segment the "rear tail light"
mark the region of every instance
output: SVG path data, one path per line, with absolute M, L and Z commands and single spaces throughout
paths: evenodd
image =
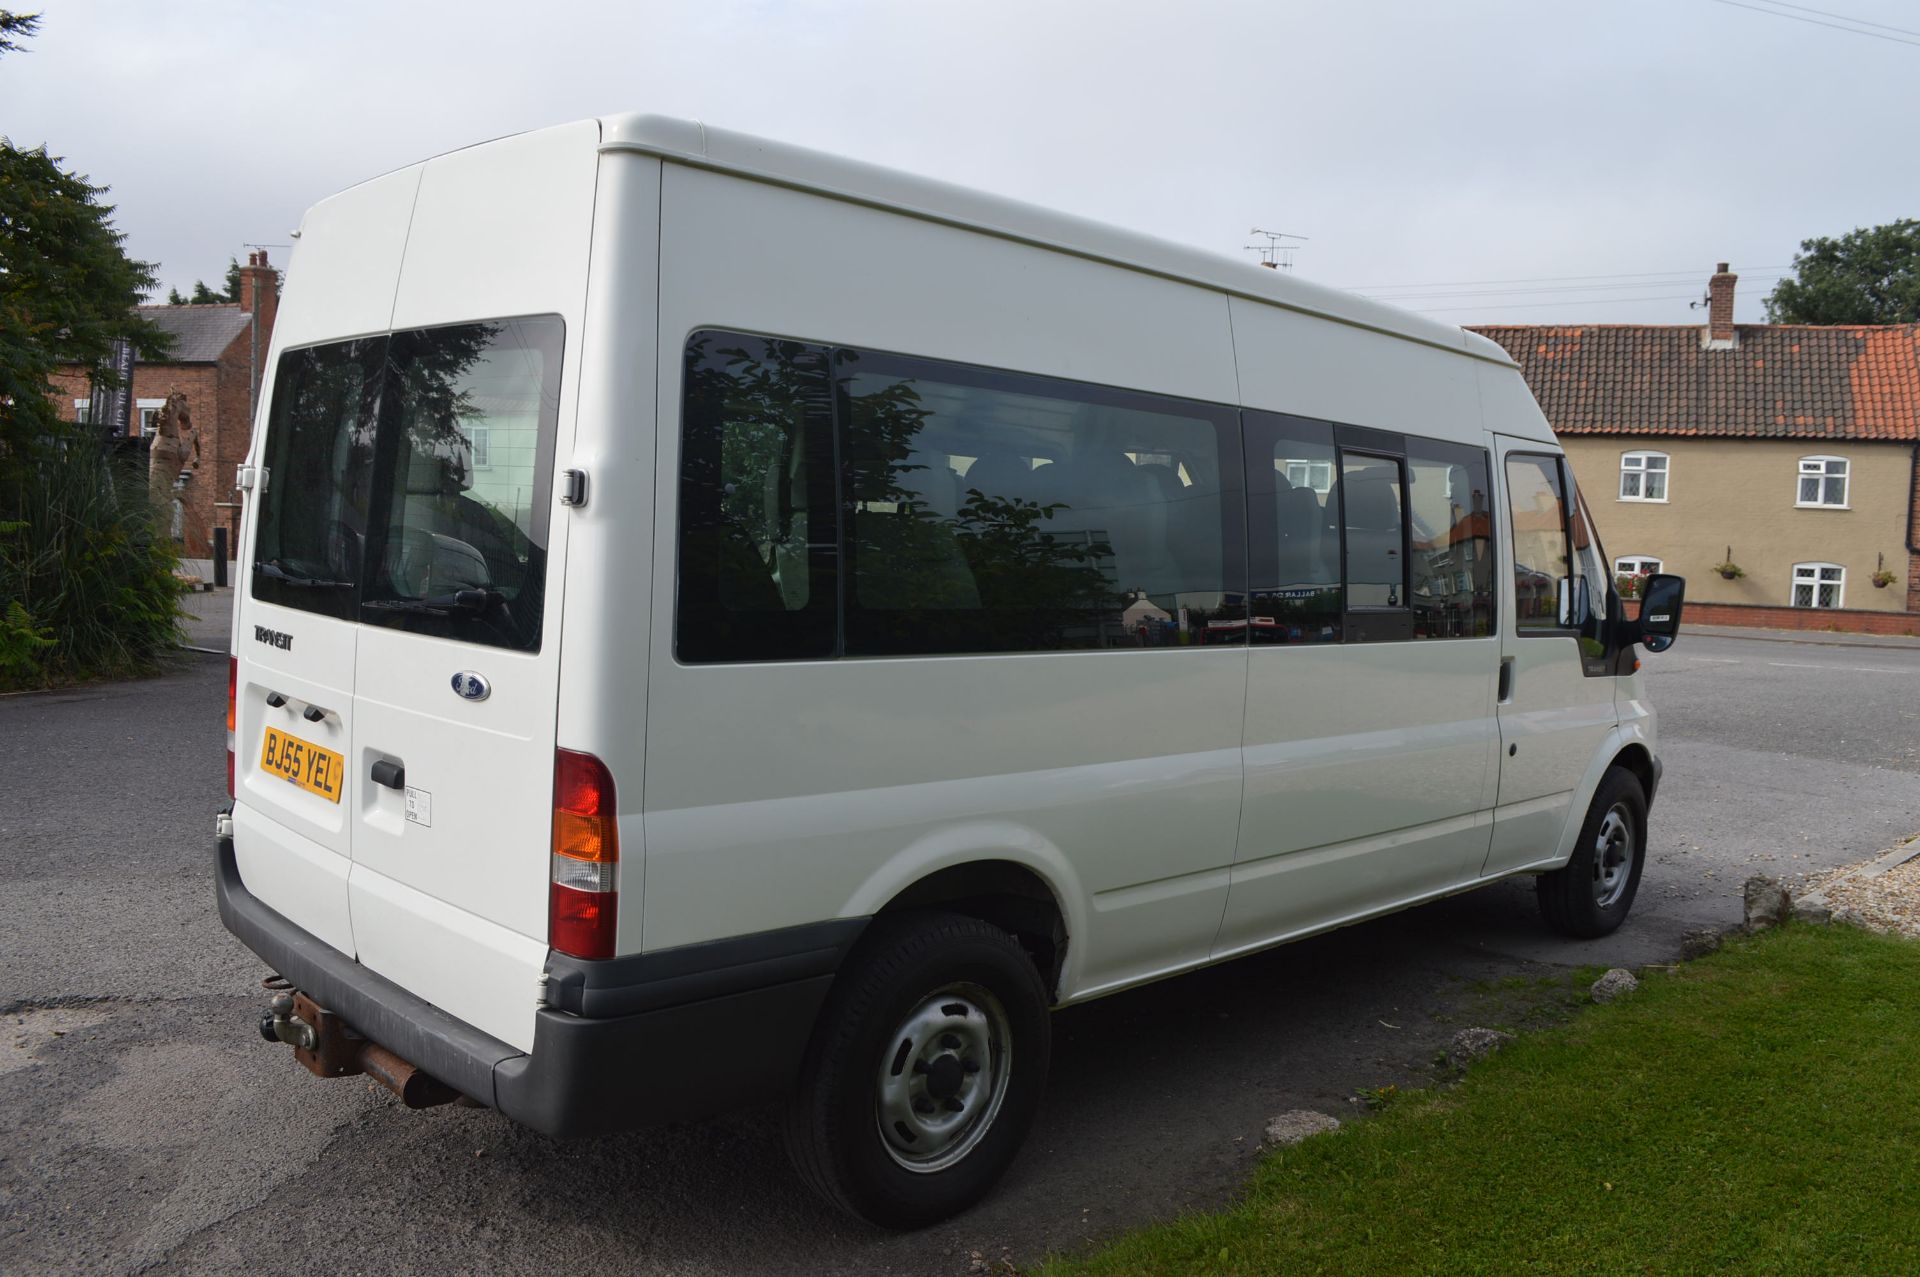
M 230 799 L 235 796 L 235 756 L 237 677 L 237 658 L 230 656 L 226 709 L 226 771 L 227 793 Z
M 555 950 L 588 960 L 613 957 L 617 911 L 618 829 L 613 779 L 604 764 L 590 754 L 556 749 L 552 830 L 549 941 Z

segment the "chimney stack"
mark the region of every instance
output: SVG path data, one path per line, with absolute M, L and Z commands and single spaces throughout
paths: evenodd
M 243 311 L 258 316 L 259 327 L 264 334 L 271 335 L 277 304 L 277 271 L 269 264 L 267 250 L 262 249 L 249 251 L 247 264 L 239 271 L 240 285 L 239 305 Z
M 1737 275 L 1730 272 L 1728 262 L 1717 263 L 1716 273 L 1710 278 L 1708 288 L 1708 322 L 1704 345 L 1710 349 L 1731 349 L 1738 343 L 1734 320 L 1734 304 Z
M 278 273 L 269 263 L 266 249 L 249 251 L 248 262 L 239 272 L 241 309 L 251 317 L 250 358 L 249 421 L 257 415 L 257 401 L 264 359 L 269 348 L 277 307 Z

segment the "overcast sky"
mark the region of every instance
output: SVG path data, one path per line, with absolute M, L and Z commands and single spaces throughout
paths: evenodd
M 17 145 L 43 144 L 111 191 L 133 255 L 157 263 L 162 289 L 220 280 L 229 258 L 264 243 L 277 263 L 308 204 L 378 172 L 492 136 L 604 113 L 640 109 L 692 117 L 1028 199 L 1252 261 L 1250 226 L 1302 234 L 1295 271 L 1457 322 L 1701 322 L 1690 307 L 1719 259 L 1741 272 L 1738 318 L 1758 322 L 1761 300 L 1803 239 L 1919 214 L 1920 35 L 1920 7 L 1902 0 L 1739 0 L 1376 0 L 1052 3 L 814 0 L 681 3 L 116 3 L 46 0 L 40 37 L 0 62 L 0 127 Z M 1830 28 L 1822 11 L 1874 24 L 1879 39 Z

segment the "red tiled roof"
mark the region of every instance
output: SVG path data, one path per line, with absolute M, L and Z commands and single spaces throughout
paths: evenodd
M 1550 424 L 1562 434 L 1640 434 L 1904 441 L 1920 440 L 1920 324 L 1880 326 L 1741 325 L 1735 349 L 1703 349 L 1701 326 L 1586 325 L 1580 326 L 1483 326 L 1472 329 L 1499 343 L 1515 358 Z

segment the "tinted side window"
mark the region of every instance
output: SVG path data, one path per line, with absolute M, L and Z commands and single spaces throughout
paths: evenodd
M 1563 483 L 1573 490 L 1572 544 L 1575 586 L 1572 622 L 1579 630 L 1582 653 L 1589 666 L 1588 673 L 1596 675 L 1609 672 L 1603 664 L 1593 664 L 1607 655 L 1611 631 L 1608 622 L 1612 603 L 1614 583 L 1606 554 L 1595 530 L 1585 501 L 1570 473 L 1563 468 Z
M 1407 606 L 1406 569 L 1403 539 L 1404 498 L 1399 462 L 1392 458 L 1343 451 L 1341 470 L 1345 571 L 1350 608 L 1399 608 Z
M 1560 582 L 1570 574 L 1565 494 L 1557 460 L 1543 456 L 1509 456 L 1506 463 L 1514 559 L 1514 584 L 1517 626 L 1520 632 L 1562 630 L 1559 609 Z
M 685 352 L 676 651 L 687 662 L 787 659 L 830 656 L 835 646 L 835 497 L 831 385 L 824 347 L 708 330 L 692 335 Z
M 1494 633 L 1493 551 L 1487 458 L 1484 450 L 1409 437 L 1408 446 L 1411 602 L 1415 613 L 1415 638 L 1478 637 Z
M 272 603 L 346 619 L 355 617 L 375 457 L 374 444 L 387 341 L 383 336 L 287 352 L 280 360 L 268 423 L 264 462 L 268 476 L 257 527 L 253 576 L 254 596 Z
M 1245 633 L 1236 416 L 1228 410 L 1073 383 L 870 353 L 838 351 L 846 542 L 845 649 L 850 656 L 1176 646 L 1241 642 Z
M 1340 571 L 1340 491 L 1332 426 L 1325 422 L 1252 411 L 1245 413 L 1251 633 L 1255 643 L 1340 642 L 1345 602 Z

